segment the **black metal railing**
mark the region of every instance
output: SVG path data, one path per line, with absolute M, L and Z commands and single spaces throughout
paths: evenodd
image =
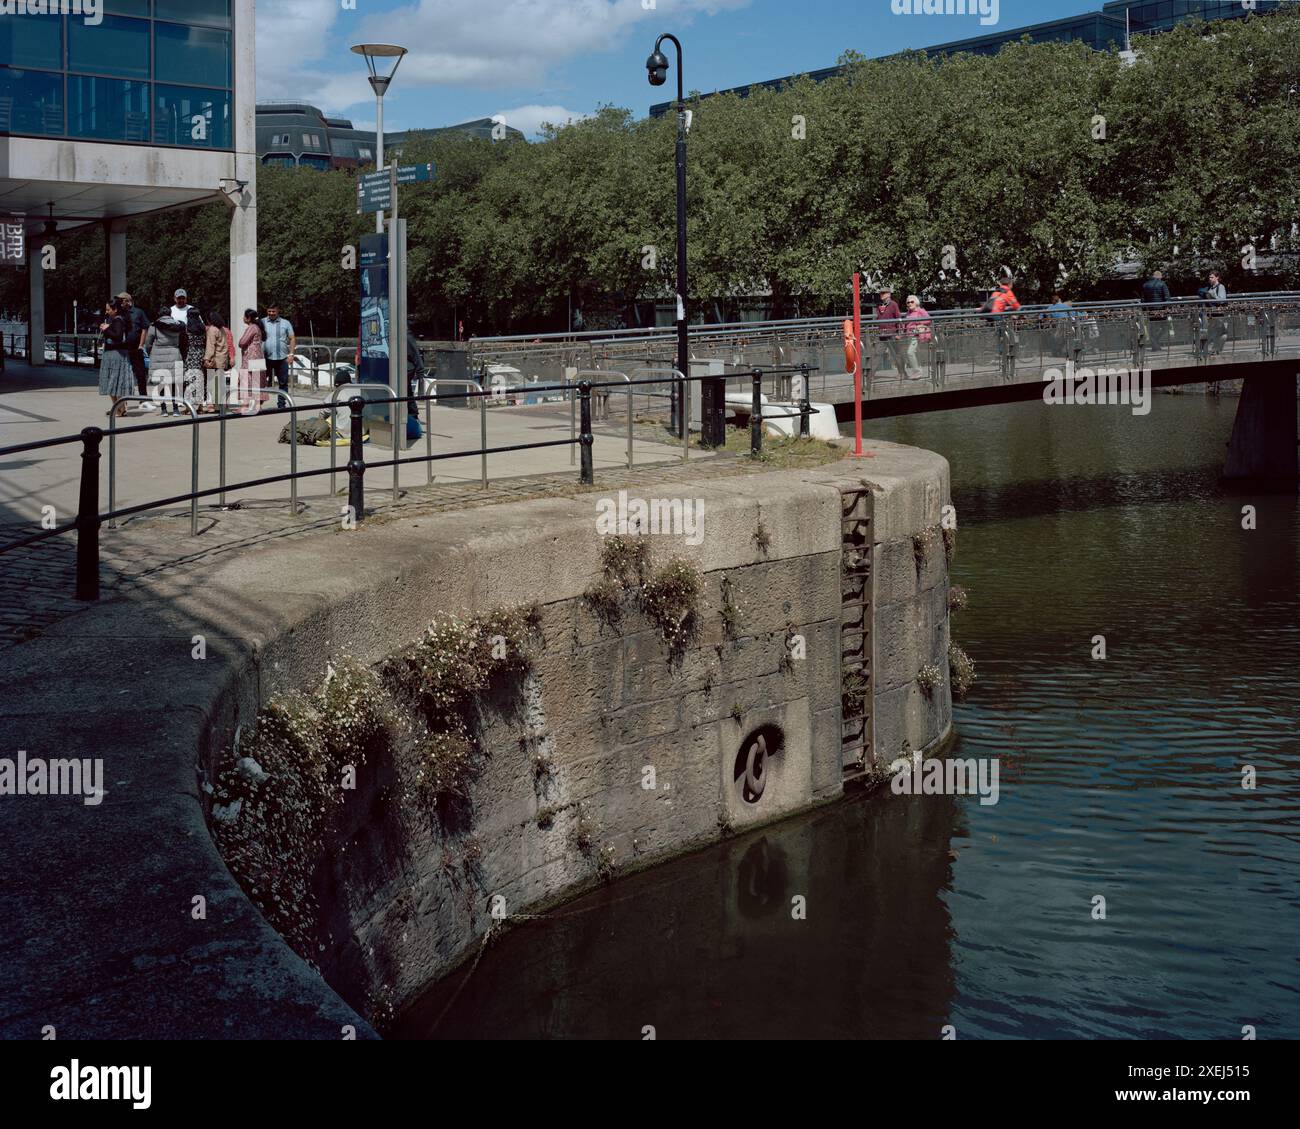
M 359 528 L 365 520 L 365 481 L 367 472 L 393 467 L 395 486 L 401 466 L 427 464 L 452 459 L 577 446 L 580 485 L 595 485 L 592 393 L 631 394 L 639 386 L 664 384 L 662 377 L 631 379 L 622 375 L 618 381 L 581 380 L 576 384 L 578 433 L 562 439 L 487 446 L 485 436 L 478 447 L 373 461 L 365 460 L 365 412 L 388 405 L 395 428 L 404 427 L 406 407 L 413 402 L 464 401 L 493 395 L 492 390 L 478 388 L 450 393 L 392 397 L 353 396 L 347 402 L 349 414 L 348 528 Z M 77 536 L 75 599 L 97 601 L 100 594 L 100 529 L 106 522 L 112 526 L 123 518 L 188 502 L 193 516 L 199 500 L 284 482 L 293 482 L 334 474 L 334 467 L 300 470 L 228 484 L 198 490 L 196 474 L 191 491 L 161 499 L 104 511 L 100 507 L 100 465 L 102 444 L 109 431 L 92 425 L 75 434 L 0 448 L 0 458 L 81 442 L 82 456 L 77 514 L 73 521 L 0 544 L 1 555 L 74 532 Z M 777 418 L 800 418 L 800 434 L 806 437 L 811 406 L 808 399 L 809 366 L 797 366 L 802 385 L 798 411 L 790 413 L 763 412 L 762 380 L 772 372 L 756 368 L 747 373 L 711 374 L 677 378 L 683 383 L 750 378 L 752 386 L 751 455 L 761 455 L 764 423 Z M 229 414 L 146 423 L 115 433 L 115 440 L 184 427 L 223 426 L 228 422 L 287 414 L 294 422 L 303 408 L 291 403 L 289 407 L 265 409 L 247 415 Z M 531 386 L 530 392 L 576 391 L 573 384 Z M 298 441 L 296 427 L 290 440 Z M 192 515 L 192 533 L 198 531 Z M 199 449 L 195 431 L 194 452 Z

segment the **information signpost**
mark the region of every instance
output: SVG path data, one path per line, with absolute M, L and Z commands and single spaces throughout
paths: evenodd
M 387 213 L 389 220 L 387 243 L 387 322 L 388 384 L 393 401 L 387 414 L 391 435 L 390 444 L 395 456 L 403 448 L 406 424 L 406 406 L 403 389 L 406 361 L 407 306 L 406 281 L 406 222 L 399 216 L 398 185 L 433 181 L 436 175 L 434 163 L 400 166 L 393 163 L 385 169 L 358 177 L 358 214 Z M 394 502 L 399 498 L 399 468 L 395 464 L 393 482 Z M 372 301 L 378 296 L 372 293 L 370 297 Z

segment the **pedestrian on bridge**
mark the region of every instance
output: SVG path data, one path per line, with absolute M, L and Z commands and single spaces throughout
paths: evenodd
M 1210 354 L 1216 356 L 1221 355 L 1228 339 L 1229 331 L 1224 305 L 1212 305 L 1209 307 L 1208 344 Z M 1218 271 L 1212 271 L 1209 276 L 1209 283 L 1204 292 L 1204 297 L 1212 303 L 1222 303 L 1226 301 L 1228 294 Z
M 1168 304 L 1173 299 L 1170 290 L 1164 279 L 1163 272 L 1159 270 L 1155 270 L 1150 278 L 1142 284 L 1142 299 L 1145 305 L 1159 308 Z
M 906 300 L 907 308 L 906 318 L 907 348 L 905 368 L 907 380 L 920 380 L 923 376 L 922 368 L 918 358 L 920 346 L 929 344 L 933 338 L 930 313 L 923 307 L 918 295 L 909 295 Z
M 904 331 L 903 313 L 893 296 L 892 288 L 885 286 L 880 293 L 880 303 L 876 308 L 876 320 L 879 325 L 879 339 L 882 357 L 891 358 L 901 377 L 905 369 L 899 334 Z

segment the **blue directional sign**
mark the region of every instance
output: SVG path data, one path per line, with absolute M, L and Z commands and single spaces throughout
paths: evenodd
M 390 211 L 392 207 L 390 170 L 385 169 L 358 177 L 358 212 L 363 213 L 372 213 L 380 211 Z M 433 163 L 397 167 L 397 184 L 406 184 L 435 180 L 436 170 Z

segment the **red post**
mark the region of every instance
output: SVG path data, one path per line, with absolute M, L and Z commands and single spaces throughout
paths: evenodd
M 854 330 L 856 360 L 854 376 L 855 400 L 855 444 L 854 457 L 863 457 L 862 434 L 862 396 L 863 346 L 861 322 L 860 273 L 854 272 L 853 279 Z

